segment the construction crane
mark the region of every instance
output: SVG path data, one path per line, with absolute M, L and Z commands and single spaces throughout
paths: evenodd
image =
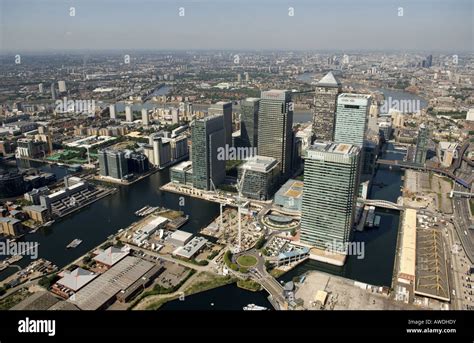
M 220 210 L 220 224 L 222 228 L 224 227 L 223 224 L 223 202 L 219 200 Z M 214 183 L 212 180 L 212 178 L 209 178 L 211 187 L 213 190 L 216 196 L 218 196 L 219 195 Z M 225 230 L 224 233 L 225 235 Z
M 238 180 L 236 184 L 236 188 L 238 192 L 237 200 L 238 214 L 238 241 L 237 252 L 241 252 L 241 215 L 241 201 L 243 184 L 244 182 L 247 169 L 243 168 L 243 171 L 240 180 Z

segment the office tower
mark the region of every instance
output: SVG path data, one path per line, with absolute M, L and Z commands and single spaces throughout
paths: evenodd
M 238 169 L 238 178 L 240 181 L 245 170 L 245 176 L 242 185 L 242 194 L 246 197 L 261 200 L 267 200 L 274 196 L 278 182 L 280 172 L 278 166 L 278 162 L 275 158 L 260 156 L 253 156 L 240 165 Z
M 130 173 L 142 174 L 148 171 L 149 169 L 149 163 L 148 159 L 144 154 L 135 152 L 131 152 L 126 154 L 126 158 L 128 171 Z
M 65 81 L 58 81 L 58 86 L 60 94 L 61 93 L 66 92 L 66 85 Z
M 356 145 L 317 141 L 306 151 L 302 205 L 301 234 L 301 241 L 321 249 L 326 249 L 330 245 L 345 243 L 350 241 L 354 217 L 359 178 L 360 148 Z
M 208 110 L 208 115 L 223 114 L 224 127 L 225 137 L 225 142 L 229 147 L 232 146 L 232 102 L 227 102 L 221 101 L 214 104 L 212 104 Z
M 103 149 L 98 151 L 99 162 L 100 174 L 104 176 L 108 176 L 112 178 L 119 179 L 123 179 L 128 173 L 128 166 L 124 151 L 105 149 Z
M 148 113 L 147 109 L 143 108 L 142 108 L 141 112 L 142 118 L 142 125 L 147 126 L 149 125 L 149 120 Z
M 192 152 L 193 174 L 193 186 L 200 189 L 209 190 L 213 189 L 211 182 L 216 186 L 223 182 L 225 178 L 225 159 L 218 159 L 218 148 L 222 148 L 225 143 L 225 134 L 222 115 L 213 115 L 194 121 L 191 128 L 192 132 Z
M 250 81 L 249 73 L 247 72 L 244 73 L 245 79 L 245 81 L 248 82 Z
M 109 106 L 110 119 L 116 119 L 116 111 L 115 104 L 113 104 Z
M 313 117 L 313 135 L 316 139 L 332 141 L 334 137 L 335 114 L 338 94 L 341 94 L 341 84 L 333 74 L 329 71 L 316 85 L 314 102 L 315 106 Z
M 248 147 L 257 147 L 258 143 L 258 117 L 260 98 L 248 98 L 241 102 L 241 141 L 243 146 Z
M 433 58 L 431 54 L 429 55 L 428 55 L 426 59 L 425 66 L 426 68 L 430 68 L 432 65 L 432 58 Z
M 105 176 L 109 175 L 108 174 L 107 154 L 107 151 L 104 149 L 102 150 L 98 150 L 98 157 L 99 163 L 100 175 Z
M 172 120 L 172 124 L 178 124 L 179 122 L 179 109 L 174 108 L 172 109 L 171 110 Z
M 240 83 L 242 79 L 241 78 L 241 74 L 239 74 L 241 73 L 237 74 L 237 82 L 239 82 Z
M 347 65 L 348 63 L 349 65 L 349 56 L 345 54 L 344 54 L 342 59 L 342 63 Z
M 368 115 L 370 104 L 370 95 L 360 94 L 355 94 L 343 93 L 338 96 L 337 105 L 335 130 L 334 139 L 335 143 L 343 143 L 356 145 L 362 148 L 366 134 L 368 122 Z
M 414 163 L 421 165 L 424 165 L 426 160 L 427 153 L 429 140 L 429 131 L 427 126 L 423 123 L 422 123 L 419 128 L 418 133 L 418 137 L 417 137 L 415 153 L 414 159 Z
M 289 91 L 283 90 L 271 90 L 269 91 L 262 91 L 258 114 L 258 155 L 275 158 L 280 164 L 280 168 L 283 175 L 288 175 L 291 171 L 292 139 L 293 111 L 290 104 L 291 100 L 291 95 Z
M 125 121 L 128 122 L 133 122 L 133 115 L 131 106 L 126 106 L 125 109 Z
M 382 122 L 378 124 L 379 126 L 379 131 L 381 138 L 385 141 L 387 141 L 391 139 L 392 130 L 392 126 L 390 122 Z
M 42 94 L 43 94 L 44 90 L 43 83 L 40 83 L 38 86 L 39 93 Z
M 150 137 L 150 144 L 153 148 L 153 159 L 152 163 L 156 166 L 160 167 L 164 167 L 172 161 L 172 151 L 170 141 L 170 139 L 165 138 L 161 137 L 157 134 L 151 134 Z
M 57 95 L 56 93 L 55 84 L 53 83 L 51 83 L 51 92 L 52 100 L 56 100 Z

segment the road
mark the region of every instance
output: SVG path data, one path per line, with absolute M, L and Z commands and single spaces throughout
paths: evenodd
M 242 254 L 254 256 L 257 260 L 256 266 L 250 269 L 248 275 L 251 279 L 261 284 L 264 289 L 269 293 L 272 298 L 274 302 L 278 304 L 279 310 L 285 310 L 286 299 L 285 299 L 283 287 L 281 285 L 276 279 L 267 272 L 265 264 L 265 260 L 259 253 L 256 249 L 252 249 L 247 251 Z M 236 253 L 235 258 L 236 260 L 241 254 L 237 254 Z
M 454 224 L 462 245 L 465 251 L 470 262 L 474 265 L 474 232 L 468 228 L 473 224 L 470 218 L 469 203 L 469 199 L 457 197 L 452 197 L 454 212 Z M 472 169 L 467 163 L 463 162 L 457 174 L 464 176 L 464 177 L 472 173 Z M 464 191 L 463 187 L 455 183 L 454 190 L 457 191 Z

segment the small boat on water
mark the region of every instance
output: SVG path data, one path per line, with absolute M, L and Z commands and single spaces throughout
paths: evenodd
M 378 228 L 380 226 L 381 216 L 375 216 L 374 225 L 374 227 Z
M 56 220 L 53 220 L 49 221 L 43 224 L 43 227 L 48 227 L 52 225 L 55 221 Z
M 75 248 L 81 244 L 82 242 L 83 241 L 79 239 L 75 239 L 65 247 L 68 249 L 73 248 Z
M 9 258 L 6 262 L 8 264 L 16 263 L 17 262 L 21 260 L 24 256 L 22 255 L 13 255 L 13 256 Z
M 267 310 L 267 308 L 262 306 L 260 306 L 253 304 L 248 304 L 248 305 L 243 307 L 243 310 L 246 311 L 262 311 Z

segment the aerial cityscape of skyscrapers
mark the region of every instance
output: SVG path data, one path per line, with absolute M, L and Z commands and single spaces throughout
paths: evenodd
M 467 0 L 435 1 L 416 0 L 399 3 L 300 1 L 288 4 L 266 0 L 246 1 L 171 1 L 69 2 L 65 7 L 52 2 L 2 0 L 0 87 L 0 343 L 9 338 L 92 336 L 156 336 L 245 335 L 258 327 L 258 335 L 333 337 L 362 334 L 452 339 L 459 332 L 471 339 L 470 320 L 462 317 L 474 309 L 474 55 L 472 49 L 472 4 Z M 293 311 L 285 322 L 266 310 Z M 175 315 L 177 310 L 218 310 L 205 313 L 194 311 Z M 383 311 L 402 310 L 389 319 Z M 246 311 L 260 311 L 254 318 Z M 299 311 L 312 311 L 309 317 Z

